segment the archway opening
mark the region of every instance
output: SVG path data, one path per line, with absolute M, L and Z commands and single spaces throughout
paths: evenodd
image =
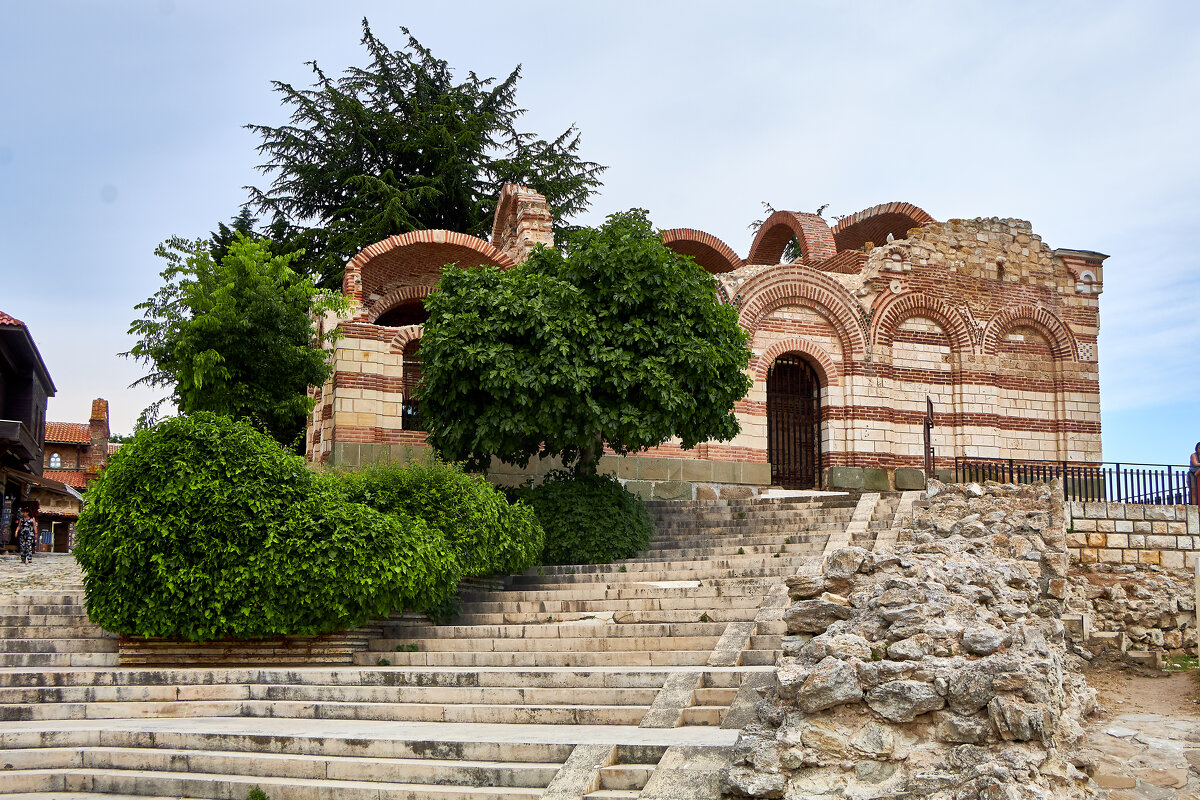
M 403 349 L 402 378 L 403 399 L 402 404 L 402 428 L 406 430 L 424 430 L 420 414 L 417 387 L 422 376 L 422 365 L 420 357 L 420 337 L 408 342 Z
M 421 299 L 404 302 L 386 311 L 377 318 L 374 324 L 382 326 L 395 327 L 424 324 L 429 316 Z
M 772 484 L 788 489 L 808 489 L 820 487 L 821 463 L 820 375 L 800 353 L 790 352 L 779 356 L 769 367 L 766 381 L 768 457 L 771 466 Z

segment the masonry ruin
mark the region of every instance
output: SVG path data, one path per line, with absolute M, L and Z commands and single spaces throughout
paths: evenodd
M 1097 334 L 1104 254 L 1050 248 L 1021 220 L 996 218 L 939 221 L 909 203 L 886 203 L 852 214 L 831 226 L 818 215 L 779 210 L 763 223 L 744 258 L 708 232 L 680 228 L 663 231 L 664 243 L 715 275 L 721 300 L 736 307 L 750 339 L 752 389 L 735 408 L 742 430 L 735 439 L 683 450 L 674 442 L 625 458 L 607 457 L 600 465 L 647 498 L 678 499 L 749 496 L 772 484 L 787 488 L 912 489 L 924 486 L 926 401 L 932 404 L 934 469 L 950 470 L 956 456 L 1093 463 L 1101 461 Z M 421 372 L 419 353 L 424 297 L 434 291 L 443 265 L 509 267 L 521 263 L 536 245 L 553 246 L 552 217 L 544 197 L 525 187 L 509 185 L 500 193 L 491 242 L 456 232 L 425 229 L 369 245 L 347 264 L 343 287 L 351 309 L 341 318 L 324 320 L 344 333 L 333 354 L 334 372 L 327 384 L 313 390 L 317 402 L 308 429 L 310 460 L 344 466 L 421 458 L 426 449 L 415 388 Z M 799 259 L 780 264 L 792 239 L 799 245 Z M 508 468 L 499 464 L 492 472 L 503 478 Z

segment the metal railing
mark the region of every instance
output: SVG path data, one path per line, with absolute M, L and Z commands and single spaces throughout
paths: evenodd
M 1173 505 L 1197 504 L 1198 494 L 1196 477 L 1186 466 L 1105 462 L 1036 461 L 1028 460 L 955 457 L 955 474 L 957 482 L 981 482 L 989 480 L 1007 483 L 1031 483 L 1063 478 L 1064 498 L 1069 500 L 1114 502 L 1138 504 Z

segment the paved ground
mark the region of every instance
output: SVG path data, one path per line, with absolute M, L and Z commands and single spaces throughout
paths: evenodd
M 1097 752 L 1098 766 L 1095 777 L 1098 783 L 1110 789 L 1110 800 L 1194 800 L 1200 796 L 1200 685 L 1194 673 L 1175 674 L 1167 677 L 1151 677 L 1142 670 L 1105 668 L 1088 672 L 1088 684 L 1098 689 L 1102 713 L 1092 718 L 1088 725 L 1088 745 Z
M 80 582 L 82 576 L 73 556 L 66 554 L 41 553 L 35 554 L 33 564 L 22 564 L 18 556 L 10 555 L 0 556 L 0 596 L 26 589 L 51 589 L 71 586 Z

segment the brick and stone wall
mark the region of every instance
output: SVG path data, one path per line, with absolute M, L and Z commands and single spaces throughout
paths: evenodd
M 709 233 L 681 228 L 663 232 L 665 243 L 715 274 L 721 299 L 737 308 L 752 349 L 750 392 L 735 407 L 742 430 L 732 441 L 709 443 L 687 452 L 671 441 L 640 456 L 670 471 L 672 458 L 694 478 L 664 479 L 669 483 L 765 487 L 771 483 L 767 380 L 775 360 L 794 354 L 811 364 L 820 381 L 820 465 L 823 485 L 833 488 L 916 488 L 924 483 L 922 422 L 927 396 L 934 402 L 936 468 L 951 468 L 955 456 L 1091 462 L 1101 460 L 1097 345 L 1103 255 L 1082 251 L 1049 249 L 1024 221 L 998 218 L 939 222 L 911 204 L 889 203 L 849 216 L 832 228 L 817 215 L 778 211 L 762 225 L 745 260 Z M 491 242 L 447 231 L 419 231 L 372 245 L 349 262 L 343 288 L 353 307 L 345 317 L 324 322 L 341 328 L 331 381 L 313 392 L 317 402 L 309 428 L 310 456 L 314 461 L 340 463 L 398 457 L 423 443 L 421 432 L 403 429 L 403 345 L 420 336 L 420 324 L 395 327 L 375 324 L 387 312 L 432 292 L 442 264 L 513 266 L 539 244 L 552 244 L 552 221 L 545 199 L 526 187 L 509 186 L 501 193 Z M 801 257 L 792 264 L 778 263 L 792 237 L 800 243 Z M 641 482 L 637 465 L 616 468 Z
M 1194 570 L 1197 552 L 1200 548 L 1200 509 L 1196 506 L 1175 506 L 1090 502 L 1068 504 L 1068 546 L 1072 560 L 1081 564 L 1129 564 L 1154 565 L 1177 570 Z

